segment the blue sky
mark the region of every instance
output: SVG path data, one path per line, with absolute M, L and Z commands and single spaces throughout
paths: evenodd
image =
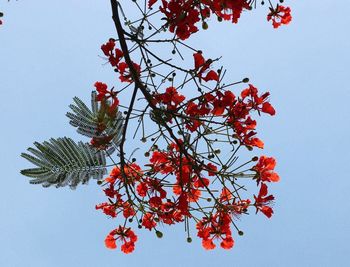
M 0 135 L 3 147 L 0 155 L 2 185 L 0 189 L 0 266 L 8 267 L 87 266 L 143 266 L 147 267 L 228 266 L 348 266 L 350 231 L 349 171 L 350 149 L 349 132 L 350 128 L 349 87 L 350 40 L 348 34 L 350 1 L 286 1 L 293 9 L 293 23 L 289 26 L 274 30 L 265 20 L 265 10 L 258 10 L 253 14 L 244 14 L 238 26 L 227 23 L 211 25 L 208 30 L 193 37 L 190 42 L 212 57 L 222 56 L 221 62 L 228 70 L 233 81 L 248 76 L 257 87 L 271 91 L 271 100 L 279 113 L 273 118 L 261 118 L 259 134 L 267 146 L 263 154 L 274 155 L 278 160 L 278 170 L 282 181 L 272 187 L 276 197 L 275 214 L 270 221 L 262 216 L 245 216 L 240 223 L 246 235 L 236 238 L 235 249 L 228 251 L 204 251 L 197 239 L 191 245 L 185 242 L 182 226 L 164 230 L 164 238 L 159 240 L 150 232 L 141 232 L 136 251 L 130 255 L 104 249 L 103 238 L 117 224 L 94 210 L 94 205 L 104 200 L 101 191 L 94 183 L 78 188 L 74 193 L 68 189 L 44 189 L 38 186 L 29 185 L 27 178 L 20 175 L 19 170 L 29 166 L 19 155 L 35 141 L 43 141 L 52 137 L 69 136 L 75 139 L 81 139 L 68 124 L 65 114 L 73 96 L 88 100 L 93 83 L 98 79 L 112 84 L 115 78 L 112 71 L 100 60 L 100 45 L 114 33 L 108 1 L 44 1 L 40 0 L 8 2 L 1 0 L 0 9 L 5 13 L 4 24 L 0 29 L 0 81 L 2 125 Z

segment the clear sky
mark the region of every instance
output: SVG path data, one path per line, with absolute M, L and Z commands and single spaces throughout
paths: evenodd
M 81 139 L 68 124 L 65 114 L 74 95 L 87 100 L 94 82 L 100 80 L 113 84 L 115 76 L 109 67 L 103 65 L 99 46 L 110 37 L 115 36 L 108 1 L 74 0 L 48 1 L 38 0 L 0 1 L 0 8 L 5 14 L 4 25 L 0 27 L 0 90 L 2 98 L 0 109 L 2 118 L 0 163 L 1 167 L 0 208 L 0 267 L 12 267 L 131 266 L 159 267 L 216 266 L 261 267 L 288 266 L 349 266 L 350 242 L 350 176 L 349 172 L 350 150 L 349 72 L 350 58 L 349 17 L 350 1 L 286 1 L 293 9 L 293 21 L 290 26 L 274 30 L 266 20 L 266 10 L 255 11 L 256 14 L 244 14 L 238 26 L 227 23 L 211 25 L 209 30 L 194 37 L 191 42 L 212 57 L 223 56 L 221 63 L 228 69 L 228 74 L 234 81 L 248 76 L 255 85 L 271 92 L 271 100 L 278 112 L 275 118 L 261 118 L 259 132 L 266 145 L 265 154 L 275 156 L 279 162 L 277 168 L 282 180 L 272 187 L 276 197 L 275 214 L 272 219 L 254 215 L 242 217 L 240 224 L 245 233 L 244 237 L 237 237 L 234 249 L 227 251 L 219 249 L 207 252 L 196 238 L 190 245 L 186 242 L 182 226 L 164 229 L 164 237 L 159 241 L 152 232 L 140 232 L 136 250 L 132 255 L 124 255 L 118 250 L 112 251 L 105 248 L 103 242 L 105 235 L 117 224 L 93 208 L 105 199 L 98 186 L 92 183 L 73 192 L 68 189 L 44 189 L 39 186 L 29 185 L 27 178 L 18 173 L 29 165 L 18 155 L 35 141 L 43 141 L 52 137 L 69 136 L 77 140 Z

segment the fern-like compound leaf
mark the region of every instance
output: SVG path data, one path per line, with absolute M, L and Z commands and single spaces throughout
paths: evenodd
M 91 178 L 101 180 L 106 172 L 106 152 L 92 147 L 87 143 L 80 142 L 76 143 L 72 139 L 65 137 L 56 139 L 52 138 L 48 141 L 42 143 L 34 142 L 35 148 L 29 147 L 28 151 L 32 154 L 24 153 L 20 155 L 38 167 L 21 170 L 21 174 L 33 178 L 30 181 L 31 184 L 42 184 L 43 187 L 48 187 L 53 185 L 59 187 L 70 186 L 70 188 L 75 189 L 79 183 L 86 184 Z

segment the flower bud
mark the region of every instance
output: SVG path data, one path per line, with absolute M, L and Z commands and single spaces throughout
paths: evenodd
M 208 25 L 206 21 L 205 23 L 204 20 L 202 24 L 202 29 L 205 30 L 209 29 L 208 28 Z
M 244 234 L 244 232 L 240 230 L 239 229 L 238 234 L 241 236 L 245 235 Z
M 163 233 L 157 230 L 156 231 L 156 235 L 158 238 L 162 238 L 163 237 Z
M 249 78 L 245 78 L 241 81 L 244 83 L 248 83 L 249 82 Z
M 99 185 L 100 185 L 104 182 L 102 180 L 98 180 L 97 183 Z
M 256 156 L 252 158 L 252 161 L 258 161 L 259 158 Z
M 188 237 L 187 240 L 188 243 L 191 243 L 192 242 L 192 238 L 190 237 Z

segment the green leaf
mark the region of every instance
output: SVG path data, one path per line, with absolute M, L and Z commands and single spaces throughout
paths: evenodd
M 106 155 L 105 151 L 98 150 L 87 143 L 81 142 L 77 143 L 66 137 L 56 139 L 52 138 L 48 141 L 46 141 L 41 144 L 37 142 L 34 143 L 35 148 L 29 147 L 28 151 L 32 154 L 24 153 L 20 155 L 38 167 L 21 170 L 21 174 L 32 178 L 29 183 L 34 184 L 42 184 L 42 186 L 47 187 L 54 185 L 57 187 L 69 186 L 74 190 L 79 183 L 85 184 L 92 178 L 100 180 L 106 172 Z

